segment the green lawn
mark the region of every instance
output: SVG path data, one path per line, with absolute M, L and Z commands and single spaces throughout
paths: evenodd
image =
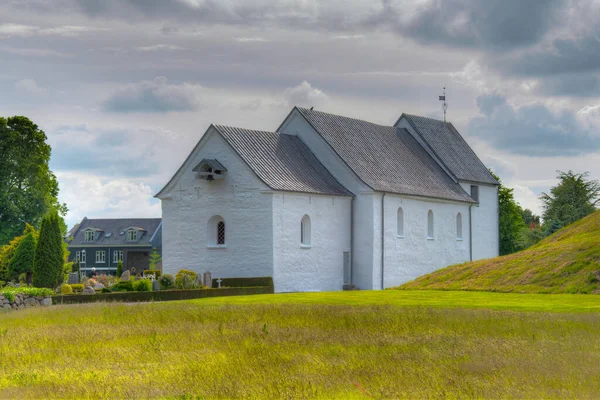
M 600 295 L 529 295 L 470 292 L 424 291 L 340 292 L 212 298 L 188 301 L 138 304 L 93 304 L 34 309 L 0 314 L 0 398 L 315 398 L 591 398 L 600 393 Z

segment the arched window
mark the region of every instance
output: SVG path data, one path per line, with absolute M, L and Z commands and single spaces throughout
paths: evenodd
M 306 246 L 310 246 L 311 244 L 311 223 L 310 218 L 307 214 L 302 217 L 301 224 L 301 245 Z
M 404 237 L 404 215 L 403 210 L 400 206 L 397 211 L 397 236 L 400 237 Z
M 208 222 L 208 228 L 207 236 L 209 243 L 207 244 L 214 246 L 224 246 L 226 243 L 226 227 L 224 219 L 220 216 L 213 216 Z
M 456 217 L 456 236 L 457 240 L 462 240 L 463 238 L 463 229 L 462 218 L 462 214 L 459 212 Z
M 429 239 L 433 239 L 434 237 L 434 218 L 432 210 L 428 210 L 427 223 L 427 238 Z

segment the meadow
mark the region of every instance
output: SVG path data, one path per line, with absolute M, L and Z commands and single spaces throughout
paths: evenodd
M 600 297 L 591 295 L 529 295 L 475 292 L 401 291 L 318 293 L 242 296 L 156 303 L 122 304 L 101 303 L 37 308 L 0 314 L 0 398 L 157 398 L 180 399 L 211 398 L 519 398 L 593 398 L 600 392 Z

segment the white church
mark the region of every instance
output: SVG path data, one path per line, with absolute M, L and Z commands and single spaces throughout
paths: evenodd
M 457 263 L 497 256 L 499 251 L 498 183 L 451 123 L 403 113 L 394 125 L 386 126 L 296 106 L 275 132 L 258 131 L 212 124 L 172 178 L 156 196 L 162 203 L 163 233 L 163 272 L 175 274 L 179 269 L 190 269 L 200 273 L 211 271 L 213 278 L 273 276 L 276 292 L 307 291 L 338 291 L 344 288 L 379 289 L 396 286 L 438 269 Z

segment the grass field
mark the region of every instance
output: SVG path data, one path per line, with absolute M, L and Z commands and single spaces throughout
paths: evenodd
M 314 398 L 473 398 L 591 398 L 600 393 L 600 295 L 529 295 L 465 292 L 420 291 L 353 292 L 247 296 L 145 304 L 93 304 L 34 309 L 0 314 L 0 398 Z
M 562 229 L 530 248 L 510 255 L 451 266 L 421 277 L 400 287 L 410 289 L 472 290 L 525 293 L 591 293 L 600 294 L 600 210 Z

